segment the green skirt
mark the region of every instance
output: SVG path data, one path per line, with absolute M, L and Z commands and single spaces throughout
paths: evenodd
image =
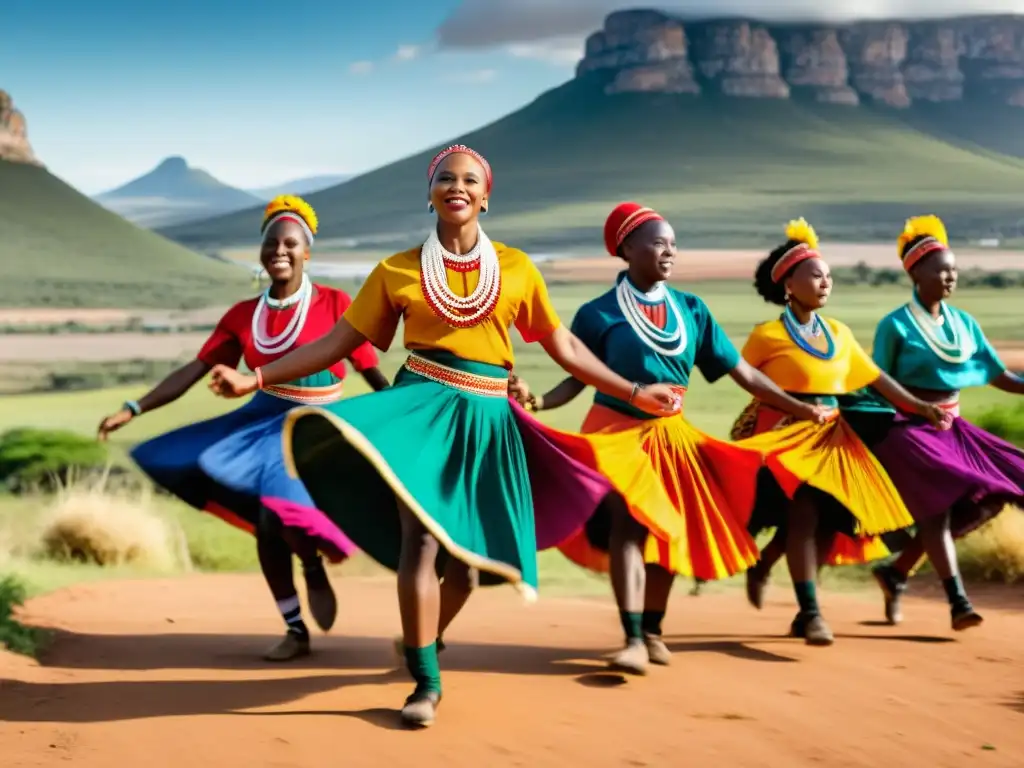
M 283 447 L 289 472 L 303 481 L 318 510 L 293 510 L 304 519 L 283 519 L 284 523 L 328 544 L 342 531 L 357 546 L 386 568 L 397 570 L 402 538 L 396 500 L 407 507 L 450 555 L 479 570 L 482 584 L 510 582 L 531 598 L 537 594 L 537 571 L 534 508 L 526 453 L 515 413 L 506 394 L 482 394 L 446 384 L 403 366 L 391 388 L 320 407 L 301 407 L 291 411 L 284 422 Z M 507 370 L 503 368 L 436 352 L 416 354 L 429 363 L 490 380 L 492 387 L 501 381 L 507 393 Z

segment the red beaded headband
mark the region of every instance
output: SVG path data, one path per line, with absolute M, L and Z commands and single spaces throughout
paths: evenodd
M 902 261 L 905 270 L 908 272 L 925 257 L 930 254 L 939 251 L 945 250 L 946 246 L 936 238 L 931 236 L 927 236 L 922 239 L 904 254 Z
M 820 253 L 816 250 L 812 248 L 806 243 L 799 243 L 785 253 L 776 263 L 770 272 L 770 276 L 773 283 L 779 283 L 787 273 L 796 266 L 804 261 L 814 258 L 820 258 Z
M 428 185 L 432 183 L 435 174 L 440 163 L 447 157 L 452 154 L 460 153 L 469 155 L 478 161 L 482 166 L 485 172 L 487 193 L 490 194 L 493 184 L 493 179 L 491 167 L 487 161 L 481 154 L 465 145 L 460 144 L 448 147 L 437 154 L 431 162 L 429 166 L 427 175 L 428 179 Z

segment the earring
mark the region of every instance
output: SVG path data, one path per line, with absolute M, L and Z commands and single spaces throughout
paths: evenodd
M 428 209 L 427 207 L 428 213 L 434 214 L 435 213 L 435 209 L 432 203 L 428 203 Z
M 487 214 L 488 210 L 487 206 L 481 206 L 481 215 L 485 215 Z

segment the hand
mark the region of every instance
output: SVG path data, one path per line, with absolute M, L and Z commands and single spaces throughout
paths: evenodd
M 923 407 L 920 415 L 927 419 L 932 425 L 941 431 L 947 430 L 951 428 L 954 420 L 952 414 L 936 405 L 922 402 Z
M 654 384 L 639 388 L 630 402 L 635 407 L 651 415 L 658 416 L 667 416 L 679 413 L 682 408 L 682 396 L 676 388 L 665 384 Z
M 246 375 L 233 368 L 223 365 L 216 365 L 211 372 L 210 390 L 222 398 L 238 398 L 254 392 L 259 388 L 255 375 Z
M 509 373 L 509 387 L 508 391 L 509 397 L 514 398 L 520 405 L 525 407 L 531 400 L 531 394 L 529 386 L 526 382 L 513 373 Z
M 105 442 L 111 432 L 115 432 L 129 422 L 134 418 L 134 413 L 126 408 L 124 408 L 114 414 L 107 417 L 101 422 L 98 429 L 97 438 L 100 442 Z
M 824 424 L 831 420 L 835 415 L 835 409 L 829 406 L 806 404 L 798 418 L 802 420 L 807 420 L 819 425 Z

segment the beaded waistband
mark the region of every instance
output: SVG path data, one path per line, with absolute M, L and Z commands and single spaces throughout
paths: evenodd
M 264 387 L 261 391 L 270 395 L 299 404 L 310 405 L 320 405 L 332 403 L 341 399 L 343 392 L 343 382 L 338 382 L 329 386 L 315 387 L 303 387 L 291 385 L 280 385 Z
M 484 396 L 508 398 L 508 379 L 487 376 L 465 372 L 435 362 L 415 354 L 411 354 L 404 364 L 405 368 L 411 372 L 437 383 L 470 393 Z

